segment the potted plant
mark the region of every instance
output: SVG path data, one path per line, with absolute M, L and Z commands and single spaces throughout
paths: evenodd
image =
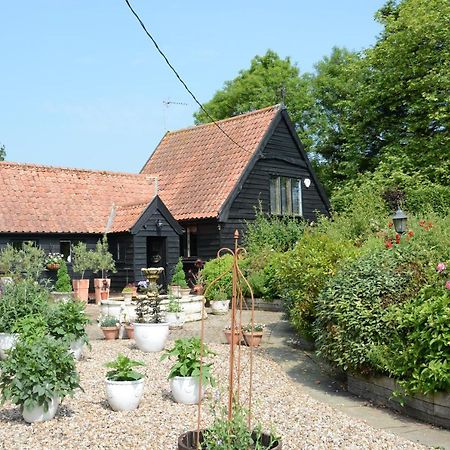
M 122 289 L 122 293 L 125 302 L 130 302 L 132 301 L 133 293 L 133 289 L 130 287 L 128 286 Z
M 38 281 L 45 268 L 45 252 L 33 242 L 23 242 L 21 249 L 16 249 L 9 244 L 0 253 L 0 270 L 6 275 L 6 281 L 15 280 L 32 279 L 30 280 Z
M 75 297 L 84 302 L 88 302 L 89 290 L 89 279 L 84 279 L 85 271 L 93 268 L 93 252 L 87 249 L 87 244 L 80 242 L 73 247 L 72 252 L 73 261 L 72 266 L 73 272 L 80 274 L 81 279 L 73 279 L 72 281 Z
M 105 367 L 112 369 L 106 373 L 106 394 L 109 405 L 115 411 L 127 411 L 136 409 L 138 406 L 143 394 L 144 384 L 144 374 L 135 371 L 134 367 L 146 365 L 143 362 L 131 359 L 120 353 L 115 360 L 107 363 Z
M 10 351 L 8 358 L 0 363 L 0 389 L 2 402 L 9 401 L 21 407 L 24 420 L 30 423 L 34 422 L 50 420 L 54 417 L 61 401 L 67 395 L 72 396 L 75 389 L 79 387 L 79 377 L 76 371 L 74 358 L 67 352 L 67 346 L 50 336 L 44 336 L 38 339 L 28 341 L 19 340 L 15 348 Z
M 116 317 L 107 315 L 100 318 L 99 324 L 102 331 L 106 340 L 116 340 L 119 336 L 119 332 L 118 321 Z
M 107 271 L 114 273 L 116 272 L 115 263 L 112 255 L 108 249 L 108 243 L 106 234 L 97 242 L 95 252 L 93 252 L 93 271 L 96 273 L 101 272 L 101 278 L 94 278 L 95 298 L 96 303 L 99 304 L 102 299 L 104 300 L 109 297 L 110 280 L 107 276 Z M 105 298 L 102 298 L 102 294 Z
M 173 276 L 171 282 L 171 288 L 174 295 L 178 297 L 189 295 L 190 289 L 187 283 L 185 273 L 183 267 L 182 257 L 180 257 L 175 267 Z
M 234 332 L 232 332 L 231 328 L 232 327 L 228 325 L 223 329 L 228 344 L 235 343 L 233 344 L 238 344 L 242 338 L 242 334 L 241 331 L 238 327 L 235 327 Z
M 177 339 L 174 344 L 174 347 L 168 350 L 161 356 L 161 360 L 174 357 L 176 360 L 171 369 L 168 377 L 170 381 L 171 391 L 176 402 L 187 404 L 196 404 L 204 395 L 204 388 L 208 385 L 215 386 L 215 381 L 211 373 L 212 363 L 202 363 L 202 391 L 200 392 L 199 382 L 200 378 L 200 366 L 201 344 L 200 338 L 195 337 L 189 338 Z M 205 345 L 203 347 L 203 357 L 212 356 L 216 354 Z
M 171 290 L 169 290 L 169 294 L 168 296 L 169 302 L 166 308 L 165 319 L 169 324 L 169 329 L 181 329 L 185 322 L 185 314 L 182 309 L 179 299 L 174 296 Z
M 46 268 L 49 270 L 58 270 L 60 267 L 62 261 L 64 261 L 64 257 L 62 254 L 58 253 L 50 253 L 46 255 L 45 262 Z
M 210 301 L 211 313 L 217 315 L 224 315 L 228 313 L 229 309 L 230 300 L 227 298 L 227 294 L 223 290 L 219 290 L 214 292 L 214 296 Z
M 192 287 L 192 291 L 197 295 L 203 295 L 204 291 L 204 283 L 202 273 L 203 268 L 205 263 L 201 259 L 197 259 L 194 264 L 194 268 L 188 271 L 188 285 Z
M 66 343 L 69 347 L 70 351 L 78 361 L 81 357 L 84 345 L 89 343 L 85 327 L 91 322 L 85 310 L 85 303 L 78 301 L 70 301 L 68 302 L 61 302 L 53 305 L 49 308 L 48 315 L 48 333 L 54 337 Z
M 66 262 L 63 259 L 60 263 L 60 266 L 57 272 L 57 280 L 55 284 L 55 290 L 50 293 L 54 301 L 70 301 L 72 298 L 72 287 L 71 280 L 69 276 Z
M 251 323 L 242 327 L 242 332 L 245 343 L 249 346 L 256 347 L 260 345 L 263 335 L 265 325 L 261 323 L 253 323 L 253 328 Z

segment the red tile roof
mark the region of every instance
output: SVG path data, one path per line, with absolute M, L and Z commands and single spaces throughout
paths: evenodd
M 153 181 L 148 180 L 146 175 L 50 167 L 40 165 L 0 162 L 0 232 L 85 233 L 104 233 L 110 216 L 112 205 L 118 205 L 118 222 L 111 225 L 113 229 L 120 228 L 120 232 L 126 225 L 121 206 L 134 205 L 132 218 L 136 217 L 139 204 L 142 212 L 154 196 Z
M 114 216 L 112 225 L 108 231 L 111 232 L 118 232 L 129 231 L 137 221 L 143 212 L 147 207 L 149 203 L 140 203 L 132 205 L 124 206 L 118 206 L 114 208 Z
M 158 176 L 159 195 L 176 220 L 182 220 L 217 217 L 227 198 L 237 183 L 280 108 L 277 105 L 217 122 L 219 126 L 241 146 L 235 144 L 213 123 L 201 125 L 167 133 L 143 168 L 141 173 Z

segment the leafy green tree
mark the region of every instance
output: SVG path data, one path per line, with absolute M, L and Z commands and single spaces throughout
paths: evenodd
M 289 57 L 282 59 L 273 50 L 268 50 L 264 56 L 257 55 L 251 60 L 250 68 L 240 71 L 237 77 L 230 81 L 226 81 L 223 88 L 215 93 L 212 99 L 203 105 L 209 114 L 216 120 L 227 118 L 257 109 L 280 103 L 284 100 L 294 124 L 302 139 L 308 139 L 303 128 L 305 114 L 308 114 L 312 106 L 312 100 L 308 93 L 308 77 L 300 75 L 298 67 L 292 63 Z M 201 110 L 194 114 L 196 124 L 210 122 L 210 118 Z
M 0 145 L 0 161 L 3 161 L 5 159 L 6 153 L 5 147 L 4 145 Z

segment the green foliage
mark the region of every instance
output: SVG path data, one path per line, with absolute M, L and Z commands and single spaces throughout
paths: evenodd
M 140 366 L 145 366 L 144 362 L 136 360 L 133 360 L 122 354 L 119 354 L 115 360 L 107 363 L 105 366 L 106 367 L 113 370 L 108 371 L 106 375 L 106 379 L 112 381 L 134 381 L 142 379 L 145 375 L 134 370 L 133 368 Z
M 290 322 L 299 333 L 310 338 L 312 334 L 312 324 L 316 317 L 315 304 L 320 292 L 328 280 L 333 277 L 342 265 L 357 255 L 356 248 L 350 243 L 346 241 L 333 239 L 323 233 L 312 230 L 307 230 L 297 244 L 294 249 L 282 255 L 276 268 L 275 278 L 282 297 L 284 299 Z
M 381 370 L 394 377 L 407 394 L 416 393 L 426 394 L 441 391 L 447 392 L 450 388 L 450 366 L 448 362 L 450 358 L 450 296 L 442 286 L 439 288 L 430 286 L 425 289 L 415 298 L 403 305 L 394 305 L 386 316 L 386 326 L 393 330 L 390 340 L 373 349 L 371 357 L 374 364 Z
M 69 301 L 65 302 L 59 302 L 50 306 L 48 314 L 48 321 L 49 333 L 57 339 L 70 343 L 81 338 L 86 344 L 88 341 L 87 335 L 85 327 L 91 322 L 85 310 L 85 303 L 80 301 Z
M 97 242 L 95 251 L 92 255 L 92 260 L 91 267 L 93 271 L 97 273 L 97 272 L 101 271 L 102 275 L 102 279 L 106 277 L 108 271 L 114 273 L 116 272 L 115 263 L 112 255 L 109 251 L 108 243 L 106 234 Z
M 99 322 L 101 327 L 116 327 L 118 322 L 118 320 L 116 317 L 108 315 L 101 317 Z
M 5 147 L 4 145 L 0 145 L 0 161 L 3 161 L 4 160 L 6 156 L 6 152 Z
M 33 280 L 38 280 L 44 269 L 45 254 L 43 250 L 32 242 L 24 242 L 21 249 L 14 249 L 12 245 L 8 244 L 0 253 L 0 271 L 1 271 L 17 279 L 26 278 Z
M 12 328 L 12 333 L 17 333 L 20 335 L 20 339 L 28 343 L 31 343 L 44 337 L 48 332 L 48 326 L 47 319 L 44 315 L 40 314 L 35 314 L 31 315 L 28 315 L 16 321 Z
M 138 299 L 136 309 L 136 323 L 163 323 L 163 318 L 161 312 L 160 303 L 160 299 L 157 297 L 146 297 Z
M 14 404 L 29 408 L 44 405 L 44 410 L 48 410 L 48 404 L 55 395 L 62 399 L 68 395 L 72 396 L 75 389 L 79 387 L 79 377 L 76 371 L 75 362 L 66 345 L 49 336 L 44 336 L 40 339 L 31 341 L 20 340 L 15 347 L 8 353 L 8 358 L 0 362 L 0 380 L 1 402 L 10 401 Z
M 72 292 L 72 288 L 70 276 L 69 276 L 66 262 L 65 261 L 61 261 L 60 266 L 57 273 L 57 280 L 55 284 L 55 290 L 58 292 Z
M 73 246 L 72 251 L 72 268 L 74 272 L 80 274 L 83 280 L 86 270 L 92 270 L 96 263 L 95 259 L 94 252 L 88 249 L 86 243 L 80 242 Z
M 182 258 L 180 257 L 175 267 L 173 276 L 172 277 L 171 284 L 180 286 L 182 288 L 187 288 L 188 286 L 186 279 L 185 272 L 184 273 Z
M 30 279 L 26 279 L 11 283 L 6 285 L 0 301 L 0 332 L 9 333 L 12 329 L 17 321 L 24 318 L 29 315 L 37 315 L 41 314 L 45 316 L 48 306 L 49 292 L 45 287 Z
M 345 370 L 367 373 L 372 371 L 373 367 L 369 356 L 373 346 L 388 342 L 392 335 L 392 329 L 385 324 L 385 309 L 392 304 L 399 304 L 415 296 L 422 276 L 421 269 L 412 261 L 408 261 L 408 255 L 401 252 L 383 249 L 364 254 L 350 263 L 330 280 L 321 292 L 316 303 L 316 320 L 314 324 L 313 332 L 319 354 Z
M 202 270 L 202 274 L 205 285 L 205 291 L 204 295 L 207 300 L 213 300 L 219 295 L 225 295 L 225 298 L 231 298 L 232 294 L 232 275 L 233 257 L 230 255 L 226 255 L 213 259 L 207 262 Z M 220 277 L 222 276 L 213 286 L 212 284 L 213 281 Z
M 202 350 L 200 338 L 194 337 L 175 340 L 174 346 L 163 354 L 160 359 L 175 358 L 176 360 L 170 371 L 168 378 L 170 379 L 176 377 L 200 377 L 200 357 L 202 352 L 203 358 L 215 355 L 216 353 L 212 351 L 204 344 Z M 215 380 L 211 373 L 212 363 L 205 363 L 203 359 L 203 363 L 201 367 L 202 375 L 202 385 L 204 386 L 208 384 L 215 386 Z
M 182 309 L 179 299 L 174 296 L 172 292 L 173 291 L 169 291 L 169 295 L 168 296 L 169 302 L 167 306 L 167 312 L 175 313 L 179 313 L 183 310 Z

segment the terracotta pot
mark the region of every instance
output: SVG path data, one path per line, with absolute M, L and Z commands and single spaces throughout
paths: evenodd
M 246 344 L 249 346 L 254 347 L 258 347 L 260 344 L 263 336 L 263 332 L 261 331 L 254 331 L 252 336 L 252 332 L 243 332 L 243 336 Z
M 107 295 L 106 299 L 108 298 L 109 298 L 109 293 L 111 280 L 107 278 L 95 278 L 94 281 L 95 296 L 95 300 L 96 304 L 99 304 L 101 300 L 106 300 L 102 298 L 102 293 L 106 291 Z M 106 282 L 106 290 L 105 287 L 105 280 Z
M 198 450 L 198 441 L 203 442 L 203 434 L 201 430 L 198 434 L 196 431 L 188 431 L 179 436 L 178 443 L 178 450 Z M 269 445 L 271 440 L 271 436 L 265 433 L 261 433 L 261 441 L 262 445 L 267 446 Z M 282 444 L 281 440 L 274 442 L 270 449 L 271 450 L 282 450 Z M 252 436 L 254 440 L 256 437 L 254 432 Z
M 60 264 L 56 263 L 49 263 L 51 264 L 47 264 L 47 266 L 46 266 L 48 270 L 58 270 L 60 268 Z
M 134 339 L 134 328 L 132 324 L 128 325 L 126 325 L 124 326 L 127 333 L 128 338 L 130 339 Z
M 196 285 L 193 287 L 193 291 L 194 291 L 196 295 L 203 295 L 204 291 L 204 286 L 202 285 Z
M 103 291 L 102 289 L 101 294 L 101 300 L 107 300 L 109 295 L 109 293 L 107 291 Z
M 116 327 L 101 327 L 103 333 L 105 338 L 105 340 L 114 340 L 118 338 L 119 336 L 119 328 L 115 326 Z
M 73 279 L 72 282 L 74 293 L 75 298 L 76 298 L 87 303 L 88 302 L 89 294 L 89 279 Z
M 237 330 L 235 330 L 233 334 L 233 338 L 232 339 L 232 334 L 231 330 L 223 330 L 228 344 L 231 344 L 233 339 L 233 343 L 237 345 L 239 342 L 241 337 L 241 333 Z

